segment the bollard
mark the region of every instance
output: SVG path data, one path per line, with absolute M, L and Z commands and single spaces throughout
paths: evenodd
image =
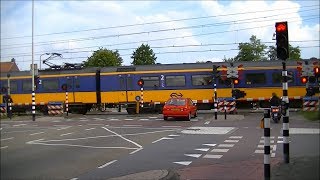
M 264 112 L 264 179 L 266 180 L 270 180 L 270 146 L 270 109 L 266 109 Z

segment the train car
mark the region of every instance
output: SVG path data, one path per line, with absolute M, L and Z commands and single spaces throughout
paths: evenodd
M 66 90 L 62 90 L 62 85 L 67 84 L 68 99 L 71 112 L 76 112 L 85 114 L 92 105 L 97 103 L 97 82 L 100 83 L 96 78 L 96 68 L 86 68 L 88 69 L 76 70 L 58 70 L 60 71 L 52 70 L 40 71 L 35 79 L 35 85 L 36 109 L 37 109 L 43 112 L 47 112 L 47 105 L 51 102 L 65 102 L 66 98 Z M 14 112 L 24 112 L 31 109 L 32 85 L 32 77 L 29 70 L 11 73 L 9 79 L 7 75 L 2 74 L 0 83 L 1 89 L 6 89 L 6 91 L 2 91 L 1 98 L 4 103 L 5 98 L 8 93 L 8 83 L 10 84 L 9 93 L 13 102 L 12 105 Z
M 136 112 L 137 99 L 143 102 L 143 108 L 139 111 L 156 111 L 160 112 L 166 100 L 171 97 L 175 96 L 179 96 L 191 98 L 197 105 L 199 109 L 212 109 L 214 93 L 212 79 L 212 65 L 220 66 L 218 70 L 222 72 L 217 85 L 217 94 L 219 98 L 231 97 L 232 88 L 229 82 L 225 80 L 226 68 L 231 64 L 224 62 L 219 62 L 213 63 L 209 63 L 160 64 L 152 65 L 130 66 L 95 68 L 89 68 L 69 70 L 59 70 L 39 71 L 36 93 L 36 100 L 37 108 L 45 112 L 47 111 L 46 107 L 49 102 L 65 102 L 66 96 L 66 90 L 62 89 L 62 85 L 67 85 L 67 88 L 70 111 L 85 114 L 94 105 L 98 106 L 105 105 L 108 107 L 121 106 L 125 105 L 128 113 L 132 113 Z M 258 62 L 234 62 L 234 68 L 241 65 L 240 72 L 239 83 L 234 85 L 234 88 L 241 90 L 246 94 L 243 98 L 237 99 L 237 107 L 249 107 L 253 102 L 262 107 L 267 107 L 269 98 L 273 92 L 281 96 L 282 94 L 282 61 L 260 61 Z M 27 109 L 31 104 L 31 76 L 29 71 L 17 72 L 10 75 L 10 92 L 14 105 L 14 109 L 18 109 L 19 106 L 24 105 L 23 109 Z M 297 69 L 297 61 L 287 61 L 287 69 L 290 76 L 288 82 L 289 87 L 288 92 L 291 107 L 301 107 L 302 103 L 302 98 L 306 93 L 306 85 L 300 81 L 300 75 Z M 0 87 L 8 87 L 8 81 L 7 74 L 1 74 Z M 319 88 L 319 80 L 314 78 L 309 78 L 308 86 Z M 137 83 L 140 78 L 144 80 L 143 90 Z M 1 92 L 3 96 L 7 92 Z

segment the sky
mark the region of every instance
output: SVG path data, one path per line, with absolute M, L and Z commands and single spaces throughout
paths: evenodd
M 65 63 L 80 63 L 84 61 L 100 48 L 105 48 L 118 51 L 123 59 L 123 65 L 131 65 L 131 55 L 142 43 L 147 44 L 151 47 L 157 58 L 156 62 L 163 64 L 186 63 L 194 63 L 198 61 L 207 61 L 218 62 L 225 58 L 231 58 L 237 56 L 239 43 L 249 42 L 250 36 L 255 35 L 264 44 L 268 46 L 275 46 L 273 35 L 275 31 L 275 22 L 288 21 L 290 44 L 295 47 L 299 46 L 301 51 L 301 58 L 306 59 L 313 57 L 320 58 L 319 41 L 320 28 L 319 1 L 265 1 L 261 0 L 245 1 L 131 1 L 42 1 L 34 0 L 34 34 L 33 38 L 34 44 L 34 63 L 43 69 L 49 67 L 39 62 L 50 57 L 46 53 L 59 53 L 63 56 L 52 59 L 50 63 L 61 65 Z M 32 1 L 1 0 L 1 62 L 9 61 L 14 58 L 20 70 L 29 70 L 32 62 Z

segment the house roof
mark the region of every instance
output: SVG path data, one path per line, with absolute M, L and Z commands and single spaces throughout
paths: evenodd
M 20 71 L 18 67 L 15 62 L 0 62 L 1 73 L 12 72 Z

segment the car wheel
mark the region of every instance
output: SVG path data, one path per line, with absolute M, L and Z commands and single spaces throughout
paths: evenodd
M 164 116 L 163 119 L 165 120 L 169 120 L 167 119 L 169 118 Z
M 191 119 L 191 112 L 190 112 L 187 117 L 187 120 L 190 121 Z
M 197 111 L 195 111 L 194 118 L 198 117 L 197 116 Z

